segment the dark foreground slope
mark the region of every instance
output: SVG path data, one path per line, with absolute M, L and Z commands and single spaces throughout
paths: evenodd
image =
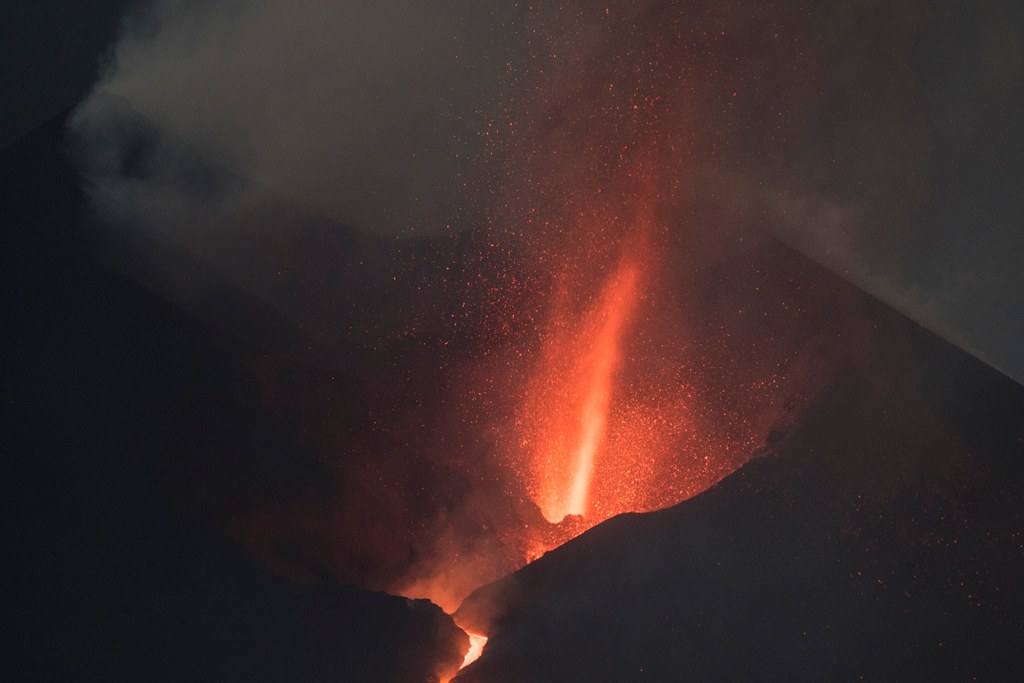
M 762 455 L 700 496 L 658 513 L 616 517 L 520 571 L 469 596 L 457 615 L 462 623 L 490 635 L 484 656 L 457 679 L 462 682 L 752 680 L 928 680 L 1017 678 L 1024 667 L 1024 389 L 880 305 L 865 299 L 859 313 L 828 333 L 832 342 L 821 391 L 793 426 L 773 436 Z
M 189 489 L 227 469 L 237 491 L 220 491 L 221 497 L 259 498 L 289 487 L 289 478 L 313 476 L 316 463 L 261 406 L 244 360 L 251 354 L 127 279 L 94 266 L 76 228 L 83 205 L 76 178 L 58 151 L 64 122 L 57 118 L 0 155 L 0 294 L 3 340 L 0 498 L 3 506 L 3 596 L 4 650 L 0 678 L 7 680 L 239 680 L 427 681 L 442 667 L 455 668 L 466 638 L 434 605 L 337 585 L 301 586 L 273 576 L 236 549 L 208 520 L 216 517 L 196 504 L 212 497 Z

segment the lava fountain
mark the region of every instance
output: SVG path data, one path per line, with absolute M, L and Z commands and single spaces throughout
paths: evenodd
M 595 462 L 605 438 L 616 374 L 622 362 L 623 337 L 635 309 L 638 292 L 639 267 L 632 260 L 626 259 L 619 263 L 592 306 L 575 317 L 568 310 L 568 285 L 560 284 L 554 305 L 552 331 L 543 342 L 542 361 L 528 392 L 529 405 L 522 426 L 529 435 L 526 440 L 534 465 L 534 497 L 546 519 L 556 524 L 569 515 L 586 516 Z

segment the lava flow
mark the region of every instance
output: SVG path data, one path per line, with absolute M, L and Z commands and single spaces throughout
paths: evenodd
M 478 659 L 481 655 L 488 639 L 487 636 L 467 631 L 467 636 L 469 637 L 470 645 L 469 649 L 465 656 L 460 669 L 464 668 Z
M 456 621 L 457 624 L 463 629 L 467 636 L 469 641 L 469 648 L 463 658 L 458 670 L 453 673 L 449 671 L 440 674 L 440 683 L 450 683 L 458 673 L 478 659 L 479 659 L 488 640 L 487 636 L 478 633 L 464 627 Z

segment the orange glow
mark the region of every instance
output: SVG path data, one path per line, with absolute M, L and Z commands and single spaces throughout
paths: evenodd
M 458 672 L 462 670 L 480 658 L 488 640 L 487 636 L 464 628 L 456 621 L 457 625 L 464 630 L 469 639 L 469 647 L 459 668 L 455 673 L 445 673 L 440 676 L 440 683 L 449 683 L 454 679 Z
M 431 534 L 432 547 L 416 549 L 417 565 L 387 587 L 409 597 L 427 597 L 452 614 L 468 593 L 533 561 L 603 521 L 621 513 L 660 510 L 702 492 L 748 460 L 763 441 L 785 400 L 793 338 L 801 333 L 794 312 L 760 301 L 764 275 L 756 262 L 735 272 L 741 281 L 725 281 L 734 271 L 719 271 L 733 228 L 731 214 L 721 217 L 726 234 L 718 235 L 719 215 L 705 216 L 718 188 L 711 179 L 697 175 L 697 161 L 719 144 L 700 135 L 706 127 L 692 65 L 674 59 L 681 23 L 653 24 L 649 35 L 618 19 L 607 26 L 606 45 L 594 25 L 609 21 L 607 13 L 555 4 L 554 9 L 531 9 L 530 59 L 508 70 L 509 96 L 488 115 L 480 219 L 466 243 L 474 249 L 451 272 L 459 303 L 449 322 L 454 339 L 463 339 L 472 358 L 463 365 L 451 362 L 443 420 L 422 433 L 429 439 L 416 445 L 465 475 L 466 495 L 445 491 L 439 513 L 408 533 Z M 485 637 L 475 634 L 466 664 L 478 657 Z M 738 300 L 762 315 L 736 313 Z M 422 410 L 412 418 L 421 429 Z
M 470 642 L 470 648 L 465 656 L 462 664 L 460 670 L 471 664 L 480 657 L 487 642 L 488 638 L 484 635 L 471 632 L 467 632 Z
M 234 525 L 233 533 L 268 565 L 301 581 L 315 580 L 321 565 L 347 583 L 432 601 L 451 615 L 473 590 L 513 572 L 617 514 L 664 509 L 706 490 L 752 457 L 789 406 L 805 368 L 800 354 L 820 341 L 819 312 L 831 308 L 826 289 L 805 288 L 784 264 L 762 262 L 758 245 L 744 243 L 745 223 L 772 220 L 752 213 L 766 187 L 746 197 L 747 178 L 733 188 L 727 161 L 744 150 L 713 134 L 719 118 L 733 125 L 727 109 L 707 108 L 720 88 L 704 89 L 701 69 L 711 69 L 714 83 L 734 77 L 713 49 L 718 32 L 690 34 L 689 21 L 676 21 L 676 3 L 637 4 L 624 14 L 579 2 L 530 4 L 526 51 L 520 63 L 507 63 L 505 93 L 486 115 L 481 154 L 464 178 L 467 202 L 454 213 L 452 240 L 402 241 L 388 260 L 366 262 L 367 272 L 387 269 L 396 288 L 374 286 L 366 314 L 396 294 L 395 312 L 409 311 L 408 328 L 365 349 L 339 335 L 336 343 L 356 377 L 307 382 L 303 363 L 288 358 L 266 372 L 266 395 L 320 445 L 340 492 L 327 503 L 316 486 L 279 508 L 248 514 Z M 487 637 L 471 632 L 463 667 L 478 659 Z M 347 278 L 363 278 L 363 261 L 341 270 Z M 376 317 L 367 315 L 365 336 L 378 338 Z M 752 36 L 773 36 L 752 21 Z M 457 657 L 440 678 L 451 681 Z M 299 547 L 301 562 L 281 550 Z M 335 347 L 317 342 L 317 355 Z M 392 327 L 390 308 L 380 328 Z M 369 360 L 364 383 L 359 362 Z
M 629 261 L 622 261 L 600 294 L 595 305 L 574 318 L 562 310 L 555 310 L 553 325 L 556 332 L 546 339 L 543 354 L 547 362 L 543 363 L 528 395 L 529 428 L 534 430 L 531 443 L 535 464 L 535 496 L 543 514 L 550 522 L 557 523 L 569 515 L 586 516 L 596 459 L 605 438 L 616 373 L 621 365 L 623 336 L 635 308 L 638 291 L 638 267 Z

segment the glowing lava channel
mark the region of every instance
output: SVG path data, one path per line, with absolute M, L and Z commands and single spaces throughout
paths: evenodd
M 569 336 L 555 335 L 546 342 L 546 362 L 528 400 L 535 407 L 531 410 L 534 446 L 538 465 L 538 501 L 545 517 L 552 522 L 559 522 L 569 515 L 585 516 L 588 510 L 589 496 L 595 463 L 606 432 L 616 373 L 621 363 L 622 338 L 636 304 L 638 269 L 632 262 L 623 261 L 602 291 L 597 306 L 569 325 L 563 317 L 554 323 L 564 331 L 569 328 Z
M 470 647 L 463 660 L 460 670 L 477 660 L 481 655 L 488 639 L 487 636 L 466 631 L 470 641 Z
M 440 676 L 440 683 L 450 683 L 458 673 L 474 662 L 479 659 L 488 640 L 487 636 L 470 631 L 460 626 L 465 632 L 469 639 L 469 648 L 458 670 L 453 674 L 444 674 Z

